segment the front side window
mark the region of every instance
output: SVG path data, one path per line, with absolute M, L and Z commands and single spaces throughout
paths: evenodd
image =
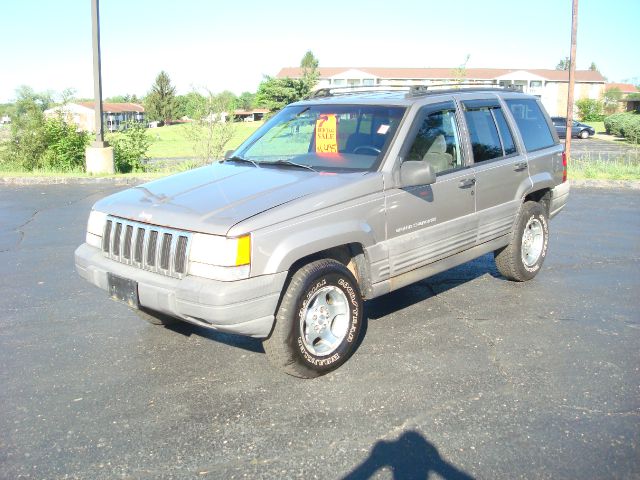
M 405 112 L 405 107 L 395 107 L 360 105 L 313 105 L 311 106 L 291 106 L 284 109 L 266 123 L 236 150 L 236 156 L 243 160 L 249 160 L 258 164 L 293 163 L 325 171 L 373 171 L 378 167 Z
M 536 100 L 523 98 L 505 100 L 513 116 L 522 136 L 526 150 L 530 152 L 552 146 L 556 143 L 555 142 L 546 120 L 538 103 Z
M 455 114 L 455 107 L 452 101 L 443 108 L 427 107 L 418 117 L 419 126 L 416 136 L 406 157 L 406 161 L 423 161 L 431 165 L 435 173 L 461 168 L 463 164 L 460 148 L 459 136 Z

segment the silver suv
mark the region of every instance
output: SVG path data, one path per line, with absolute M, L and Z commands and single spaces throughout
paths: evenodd
M 523 281 L 535 277 L 548 251 L 548 221 L 563 208 L 569 195 L 564 154 L 550 120 L 537 98 L 508 90 L 490 89 L 430 90 L 416 88 L 403 91 L 320 91 L 308 100 L 291 104 L 274 116 L 223 161 L 122 191 L 96 202 L 90 214 L 85 242 L 74 253 L 78 273 L 90 282 L 108 291 L 113 298 L 127 303 L 149 322 L 160 324 L 181 320 L 208 328 L 261 338 L 270 361 L 291 375 L 308 378 L 324 374 L 342 365 L 354 352 L 363 322 L 363 300 L 374 298 L 493 251 L 498 269 L 508 280 Z

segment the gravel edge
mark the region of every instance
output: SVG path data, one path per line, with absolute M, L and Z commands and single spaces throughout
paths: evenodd
M 63 184 L 100 184 L 123 185 L 136 185 L 164 177 L 147 177 L 143 176 L 129 177 L 32 177 L 18 177 L 8 176 L 6 177 L 0 177 L 0 184 L 11 185 L 40 185 Z M 611 189 L 620 188 L 625 189 L 640 190 L 640 180 L 569 180 L 572 187 L 581 188 L 600 188 Z

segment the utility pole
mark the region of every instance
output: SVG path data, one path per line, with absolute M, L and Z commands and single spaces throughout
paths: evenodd
M 566 122 L 565 153 L 567 160 L 570 160 L 571 148 L 573 113 L 574 102 L 575 70 L 576 54 L 577 34 L 578 12 L 578 0 L 573 0 L 572 13 L 571 47 L 570 54 L 569 77 Z
M 101 64 L 100 47 L 99 0 L 91 0 L 92 20 L 93 73 L 94 81 L 94 93 L 95 103 L 94 107 L 95 117 L 95 140 L 90 146 L 86 148 L 86 169 L 88 173 L 109 173 L 113 174 L 115 172 L 113 150 L 104 139 L 102 97 Z
M 96 136 L 94 146 L 102 148 L 109 146 L 104 140 L 103 125 L 102 91 L 101 70 L 100 34 L 99 15 L 99 0 L 91 0 L 92 16 L 92 36 L 93 58 L 94 95 L 95 103 L 94 109 L 95 113 L 95 122 Z

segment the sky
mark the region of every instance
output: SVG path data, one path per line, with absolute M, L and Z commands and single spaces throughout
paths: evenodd
M 552 68 L 570 52 L 571 0 L 449 0 L 441 3 L 430 0 L 334 0 L 296 1 L 274 0 L 101 0 L 100 9 L 103 97 L 128 94 L 146 95 L 159 71 L 166 70 L 180 95 L 202 87 L 212 91 L 255 92 L 264 75 L 275 76 L 283 66 L 298 66 L 305 52 L 310 49 L 325 67 L 429 67 L 452 68 L 460 66 L 469 54 L 468 68 Z M 93 98 L 91 11 L 91 0 L 0 0 L 0 104 L 13 100 L 18 86 L 27 85 L 37 91 L 74 89 L 78 97 Z M 578 30 L 577 69 L 586 69 L 593 61 L 609 80 L 640 82 L 640 27 L 640 0 L 580 0 Z

